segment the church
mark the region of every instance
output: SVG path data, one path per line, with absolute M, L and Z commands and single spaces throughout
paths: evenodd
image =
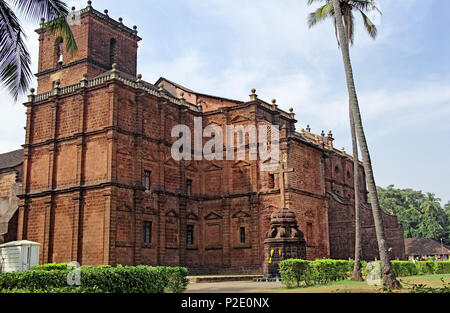
M 248 100 L 236 100 L 196 92 L 162 77 L 154 83 L 146 82 L 137 72 L 137 50 L 140 39 L 136 27 L 130 27 L 94 9 L 90 3 L 85 9 L 71 13 L 78 21 L 70 26 L 78 46 L 78 52 L 75 56 L 61 49 L 63 39 L 47 32 L 44 27 L 37 29 L 40 44 L 37 91 L 32 89 L 25 105 L 27 117 L 25 143 L 22 150 L 0 156 L 0 241 L 28 240 L 40 243 L 40 264 L 76 261 L 83 265 L 163 265 L 188 267 L 191 274 L 261 273 L 264 260 L 264 237 L 269 228 L 271 214 L 280 207 L 280 195 L 284 198 L 285 206 L 295 213 L 306 241 L 306 255 L 308 259 L 328 258 L 347 259 L 354 257 L 354 192 L 358 192 L 362 200 L 361 208 L 363 259 L 372 260 L 378 257 L 374 223 L 368 201 L 363 166 L 360 166 L 361 190 L 353 189 L 353 159 L 342 149 L 336 149 L 332 133 L 313 134 L 309 126 L 297 131 L 297 119 L 293 110 L 285 111 L 279 108 L 275 100 L 267 102 L 259 98 L 253 89 Z M 194 120 L 199 118 L 204 126 L 213 125 L 224 128 L 228 125 L 244 126 L 280 125 L 280 163 L 293 171 L 286 174 L 261 170 L 261 160 L 173 160 L 170 149 L 177 138 L 172 137 L 171 130 L 176 125 L 194 126 Z M 395 216 L 383 212 L 383 220 L 392 259 L 404 259 L 403 232 Z M 248 146 L 248 136 L 244 132 L 243 139 Z

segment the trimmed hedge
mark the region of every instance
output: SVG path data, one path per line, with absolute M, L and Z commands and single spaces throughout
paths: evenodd
M 85 266 L 81 267 L 76 271 L 69 270 L 61 264 L 51 264 L 35 267 L 31 270 L 26 272 L 0 274 L 0 292 L 27 292 L 50 293 L 54 292 L 69 293 L 157 293 L 169 292 L 180 293 L 186 289 L 188 282 L 186 277 L 188 272 L 186 268 L 178 267 L 154 267 L 148 266 L 124 267 L 120 265 L 116 267 L 106 266 L 95 267 Z M 77 271 L 80 275 L 81 286 L 68 286 L 67 279 L 69 274 L 74 275 Z
M 309 261 L 296 259 L 283 260 L 279 265 L 282 282 L 287 288 L 300 287 L 302 283 L 307 286 L 318 284 L 325 284 L 329 282 L 349 279 L 352 275 L 354 264 L 353 260 L 346 261 L 344 260 L 332 260 L 326 259 L 313 261 Z M 450 274 L 450 262 L 417 262 L 416 264 L 408 261 L 391 261 L 396 275 L 400 277 L 428 274 Z M 367 276 L 367 262 L 362 262 L 361 267 L 363 275 Z

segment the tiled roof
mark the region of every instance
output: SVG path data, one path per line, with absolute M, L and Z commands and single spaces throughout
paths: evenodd
M 450 255 L 450 248 L 433 239 L 425 238 L 406 238 L 405 241 L 405 254 L 409 256 L 418 255 L 425 255 L 429 256 L 434 255 Z
M 24 150 L 23 149 L 10 152 L 4 154 L 0 154 L 0 170 L 10 168 L 12 168 L 23 163 L 24 155 Z

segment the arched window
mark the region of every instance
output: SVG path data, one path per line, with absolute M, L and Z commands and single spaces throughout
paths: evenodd
M 116 63 L 117 48 L 117 44 L 115 39 L 113 37 L 110 41 L 110 58 L 109 62 L 111 66 L 115 63 Z
M 335 166 L 335 170 L 333 171 L 335 171 L 335 175 L 339 175 L 340 170 L 339 167 L 340 166 Z
M 55 60 L 56 66 L 58 66 L 62 65 L 64 60 L 63 56 L 64 46 L 64 41 L 62 37 L 57 37 L 55 43 Z

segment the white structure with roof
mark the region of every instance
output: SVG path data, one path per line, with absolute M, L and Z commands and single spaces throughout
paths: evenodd
M 27 241 L 16 241 L 0 245 L 0 273 L 13 272 L 19 272 L 29 270 L 31 267 L 39 264 L 39 254 L 40 244 L 35 242 Z

